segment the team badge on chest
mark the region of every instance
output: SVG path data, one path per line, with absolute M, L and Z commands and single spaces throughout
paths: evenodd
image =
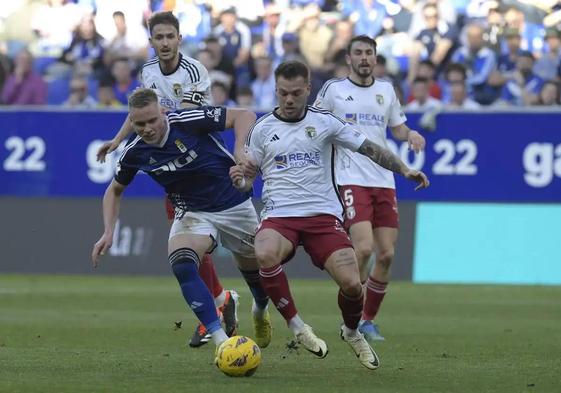
M 384 101 L 383 96 L 379 94 L 376 95 L 376 100 L 379 105 L 383 105 Z
M 176 83 L 174 84 L 173 85 L 173 93 L 176 98 L 182 98 L 183 94 L 183 92 L 181 84 L 177 83 Z
M 311 139 L 315 138 L 317 134 L 315 127 L 308 126 L 310 127 L 305 127 L 305 132 L 307 137 Z
M 183 153 L 187 152 L 187 149 L 185 145 L 178 139 L 176 139 L 175 142 L 175 144 L 179 150 Z

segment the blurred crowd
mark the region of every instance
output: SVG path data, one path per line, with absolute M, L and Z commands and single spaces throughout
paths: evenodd
M 2 3 L 0 10 L 0 102 L 4 105 L 63 105 L 82 108 L 126 106 L 128 94 L 140 85 L 136 77 L 141 65 L 154 55 L 149 45 L 146 23 L 152 12 L 173 11 L 180 21 L 183 53 L 199 60 L 209 70 L 212 82 L 211 92 L 214 105 L 241 106 L 269 110 L 275 106 L 273 69 L 282 61 L 296 59 L 304 60 L 312 70 L 312 97 L 327 79 L 347 77 L 348 69 L 345 59 L 347 44 L 353 35 L 364 34 L 375 37 L 378 45 L 378 62 L 374 75 L 392 81 L 405 108 L 420 111 L 443 108 L 477 109 L 482 106 L 560 106 L 561 58 L 561 0 L 330 0 L 237 0 L 10 0 Z

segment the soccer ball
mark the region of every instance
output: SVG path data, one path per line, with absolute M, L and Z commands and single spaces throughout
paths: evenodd
M 261 351 L 258 345 L 251 339 L 245 336 L 233 336 L 221 344 L 218 348 L 215 362 L 218 368 L 226 375 L 236 377 L 244 376 L 248 377 L 254 374 L 261 362 Z

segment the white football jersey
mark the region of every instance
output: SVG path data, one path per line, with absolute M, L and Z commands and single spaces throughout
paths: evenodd
M 343 208 L 336 190 L 333 163 L 334 144 L 346 147 L 352 151 L 356 151 L 367 137 L 328 111 L 312 107 L 307 107 L 306 113 L 301 120 L 291 121 L 281 118 L 274 112 L 266 114 L 256 122 L 248 136 L 246 145 L 249 154 L 261 170 L 264 184 L 262 194 L 264 206 L 261 215 L 263 219 L 270 217 L 304 217 L 325 214 L 330 214 L 342 219 Z
M 387 148 L 386 132 L 388 125 L 394 127 L 402 124 L 406 121 L 406 117 L 402 110 L 394 89 L 390 82 L 378 79 L 371 85 L 367 87 L 357 85 L 349 79 L 333 79 L 326 82 L 320 91 L 314 105 L 333 112 L 337 116 L 352 124 L 366 135 L 368 139 L 381 146 Z M 336 159 L 336 177 L 338 185 L 356 185 L 370 187 L 395 188 L 393 173 L 375 163 L 363 155 L 338 147 Z
M 179 109 L 182 102 L 186 102 L 198 105 L 207 105 L 210 101 L 210 86 L 211 84 L 208 72 L 204 66 L 196 60 L 180 54 L 179 62 L 176 70 L 169 74 L 165 74 L 161 71 L 158 57 L 154 58 L 143 65 L 139 77 L 141 85 L 145 88 L 149 88 L 155 91 L 159 98 L 162 106 L 170 110 L 174 110 Z

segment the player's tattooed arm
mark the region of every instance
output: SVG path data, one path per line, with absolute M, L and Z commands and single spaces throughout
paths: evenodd
M 359 153 L 369 158 L 376 163 L 385 168 L 393 172 L 398 173 L 403 175 L 407 172 L 408 168 L 397 156 L 387 149 L 386 149 L 381 146 L 376 144 L 367 138 L 363 143 L 358 150 L 358 154 Z

